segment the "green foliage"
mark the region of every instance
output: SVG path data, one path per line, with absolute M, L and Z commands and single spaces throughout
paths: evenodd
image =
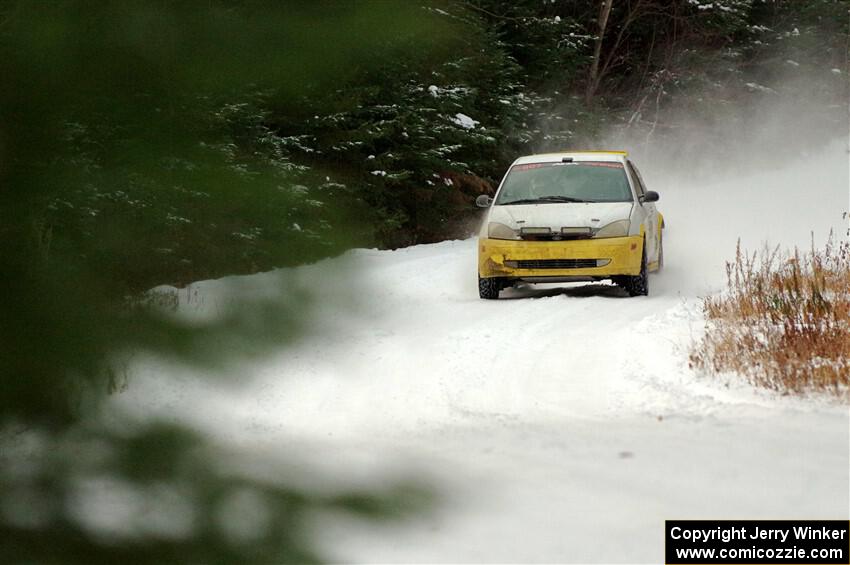
M 426 507 L 429 496 L 414 484 L 397 483 L 381 492 L 295 487 L 293 472 L 250 454 L 223 448 L 180 426 L 157 424 L 119 431 L 88 424 L 55 436 L 32 430 L 14 430 L 15 437 L 2 437 L 4 448 L 0 455 L 2 515 L 0 522 L 0 559 L 6 563 L 164 563 L 317 563 L 322 561 L 308 518 L 322 512 L 348 513 L 376 520 L 397 520 Z
M 597 3 L 587 0 L 575 2 L 558 2 L 531 0 L 522 0 L 508 3 L 495 0 L 475 0 L 468 3 L 472 10 L 483 16 L 499 34 L 505 50 L 521 64 L 524 77 L 533 89 L 568 89 L 577 81 L 583 81 L 580 72 L 587 64 L 593 34 L 586 29 L 592 23 Z
M 50 226 L 53 242 L 49 251 L 110 275 L 127 292 L 137 292 L 163 282 L 184 283 L 234 272 L 251 272 L 264 268 L 297 264 L 331 254 L 359 241 L 355 219 L 356 201 L 324 180 L 320 171 L 292 162 L 289 141 L 276 135 L 263 123 L 267 117 L 262 94 L 249 93 L 236 100 L 213 102 L 208 95 L 172 99 L 167 111 L 156 107 L 118 123 L 102 118 L 92 124 L 75 119 L 65 122 L 63 152 L 52 166 L 65 188 L 49 200 L 41 222 Z M 174 131 L 185 134 L 161 147 L 154 145 Z M 332 229 L 336 224 L 351 228 L 344 232 Z M 152 261 L 137 261 L 138 256 L 152 256 Z
M 233 456 L 197 433 L 173 423 L 131 421 L 121 414 L 103 412 L 105 395 L 127 385 L 123 360 L 139 352 L 195 367 L 200 373 L 225 379 L 241 376 L 229 364 L 286 344 L 297 333 L 314 297 L 307 290 L 281 284 L 277 296 L 244 296 L 215 319 L 201 324 L 163 313 L 138 294 L 151 286 L 299 263 L 330 255 L 370 237 L 354 196 L 329 179 L 336 169 L 296 163 L 290 156 L 299 142 L 270 128 L 269 107 L 302 97 L 309 84 L 321 89 L 372 67 L 368 56 L 378 45 L 397 44 L 396 56 L 403 57 L 406 49 L 429 50 L 439 42 L 442 27 L 433 24 L 425 37 L 418 29 L 422 9 L 402 4 L 350 6 L 219 1 L 157 5 L 68 1 L 52 3 L 3 2 L 0 12 L 0 212 L 0 385 L 0 562 L 314 562 L 320 559 L 306 516 L 311 510 L 335 507 L 368 518 L 397 516 L 423 496 L 405 486 L 367 492 L 311 492 L 286 480 L 260 481 L 249 473 L 223 466 Z M 251 522 L 258 506 L 266 522 Z
M 348 173 L 346 182 L 371 209 L 379 243 L 394 246 L 465 235 L 463 221 L 469 217 L 475 195 L 492 190 L 505 164 L 527 139 L 528 127 L 521 123 L 530 105 L 520 81 L 519 67 L 504 51 L 497 37 L 472 13 L 434 9 L 433 16 L 464 28 L 464 33 L 453 40 L 452 49 L 400 59 L 383 49 L 372 54 L 376 67 L 332 91 L 315 89 L 303 97 L 298 114 L 280 112 L 273 122 L 276 129 L 301 140 L 299 162 L 321 167 L 335 166 Z

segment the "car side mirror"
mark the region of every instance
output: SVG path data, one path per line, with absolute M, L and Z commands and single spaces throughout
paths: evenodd
M 485 194 L 482 194 L 477 197 L 475 201 L 476 206 L 483 208 L 489 208 L 492 203 L 493 199 L 489 196 Z
M 647 191 L 641 199 L 643 203 L 647 203 L 656 202 L 660 199 L 660 195 L 654 191 Z

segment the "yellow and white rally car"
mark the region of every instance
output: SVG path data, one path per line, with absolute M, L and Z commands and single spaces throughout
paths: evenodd
M 520 282 L 535 283 L 589 281 L 609 279 L 633 296 L 648 294 L 648 272 L 660 269 L 663 263 L 662 231 L 665 221 L 654 205 L 659 198 L 658 193 L 647 190 L 637 169 L 624 151 L 585 151 L 546 154 L 521 157 L 512 164 L 492 199 L 486 195 L 478 196 L 477 206 L 489 208 L 479 234 L 478 263 L 479 296 L 485 299 L 496 299 L 502 289 Z

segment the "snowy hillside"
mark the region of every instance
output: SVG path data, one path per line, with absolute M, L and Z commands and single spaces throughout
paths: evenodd
M 209 431 L 221 443 L 235 447 L 262 468 L 265 458 L 296 457 L 308 471 L 293 471 L 301 480 L 316 483 L 379 485 L 388 479 L 413 478 L 432 488 L 439 498 L 433 510 L 411 520 L 382 526 L 360 523 L 338 515 L 317 516 L 319 543 L 332 558 L 368 562 L 662 562 L 664 518 L 845 518 L 848 510 L 849 417 L 847 409 L 823 398 L 789 398 L 754 390 L 734 378 L 716 379 L 695 374 L 687 365 L 688 349 L 701 330 L 700 296 L 719 290 L 737 238 L 752 249 L 763 242 L 808 246 L 813 229 L 819 245 L 832 227 L 843 235 L 841 212 L 847 209 L 845 147 L 838 143 L 822 154 L 803 159 L 785 169 L 715 183 L 653 175 L 653 163 L 641 163 L 650 188 L 661 193 L 659 208 L 667 218 L 665 271 L 652 277 L 649 298 L 630 298 L 606 284 L 526 287 L 503 292 L 501 301 L 479 301 L 475 284 L 476 242 L 471 239 L 390 251 L 360 250 L 313 265 L 252 276 L 201 282 L 179 292 L 181 315 L 206 318 L 225 310 L 234 295 L 269 292 L 282 287 L 309 287 L 319 301 L 305 336 L 268 357 L 242 367 L 244 386 L 214 387 L 183 369 L 155 359 L 139 359 L 132 368 L 128 391 L 114 398 L 113 408 L 144 418 L 153 415 L 172 417 Z

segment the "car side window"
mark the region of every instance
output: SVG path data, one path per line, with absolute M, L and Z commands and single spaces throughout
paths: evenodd
M 630 169 L 631 174 L 636 181 L 638 196 L 642 196 L 645 194 L 646 190 L 644 183 L 640 174 L 636 166 L 634 166 L 632 162 L 628 160 L 628 165 Z

